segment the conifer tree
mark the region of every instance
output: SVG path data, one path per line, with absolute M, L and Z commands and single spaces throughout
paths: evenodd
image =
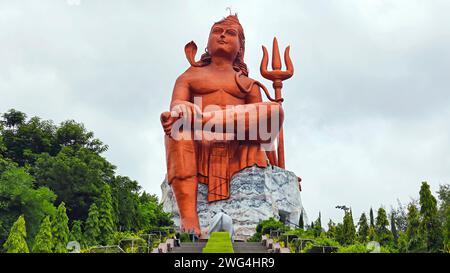
M 416 206 L 412 203 L 408 205 L 407 222 L 406 239 L 408 252 L 416 252 L 420 251 L 425 248 L 425 243 L 422 235 L 420 229 L 420 219 L 419 212 Z
M 98 209 L 95 203 L 92 203 L 89 209 L 88 216 L 85 226 L 85 231 L 84 235 L 86 243 L 89 246 L 94 246 L 98 244 L 99 242 L 100 231 L 99 222 L 99 214 Z
M 25 220 L 23 215 L 21 215 L 16 221 L 13 225 L 11 229 L 7 239 L 3 246 L 7 253 L 29 253 L 29 249 L 26 240 L 26 227 Z
M 303 210 L 302 210 L 300 215 L 299 222 L 299 227 L 300 229 L 304 229 L 304 221 L 303 214 Z
M 429 186 L 427 182 L 423 182 L 420 191 L 420 212 L 422 220 L 421 223 L 421 229 L 424 235 L 424 238 L 426 242 L 427 250 L 431 252 L 436 252 L 443 249 L 442 231 L 440 223 L 438 217 L 437 202 L 435 198 L 432 194 Z
M 67 245 L 69 237 L 68 218 L 64 202 L 61 202 L 57 209 L 56 214 L 52 222 L 53 244 L 55 254 L 56 253 L 67 253 Z
M 440 202 L 439 201 L 440 204 L 438 213 L 439 215 L 440 221 L 443 225 L 443 236 L 442 236 L 444 241 L 443 245 L 444 249 L 444 252 L 449 253 L 450 253 L 450 184 L 444 184 L 446 185 L 441 185 L 439 186 L 438 195 Z
M 387 218 L 386 212 L 384 208 L 380 207 L 377 212 L 377 215 L 375 225 L 376 239 L 380 244 L 381 245 L 386 245 L 392 242 L 393 240 L 392 234 L 388 228 L 389 224 L 389 222 Z
M 356 236 L 356 229 L 353 221 L 352 212 L 351 210 L 347 211 L 346 210 L 343 220 L 343 242 L 341 242 L 345 245 L 349 245 L 353 244 L 354 241 Z
M 375 224 L 374 219 L 373 209 L 371 207 L 370 209 L 370 227 L 371 227 L 375 228 Z
M 76 241 L 81 245 L 83 245 L 83 241 L 82 226 L 81 228 L 82 222 L 78 220 L 75 220 L 74 222 L 73 220 L 71 232 L 69 238 L 70 241 Z
M 343 224 L 341 223 L 337 223 L 335 230 L 335 237 L 336 241 L 338 241 L 342 246 L 344 243 L 344 239 Z
M 49 215 L 48 217 L 47 215 L 43 220 L 40 226 L 39 232 L 37 233 L 32 250 L 33 253 L 52 253 L 53 249 L 53 245 L 52 226 Z
M 376 239 L 377 236 L 375 230 L 375 228 L 373 227 L 369 227 L 368 236 L 369 241 L 376 241 L 377 237 Z
M 363 243 L 367 242 L 367 240 L 369 233 L 369 228 L 366 215 L 365 213 L 362 213 L 358 223 L 358 238 L 359 242 Z
M 397 246 L 399 253 L 407 253 L 408 251 L 408 242 L 407 238 L 406 231 L 404 232 L 400 230 L 398 233 L 398 239 Z
M 391 230 L 393 237 L 393 238 L 395 245 L 397 245 L 399 236 L 398 233 L 395 222 L 395 217 L 394 213 L 396 212 L 392 212 L 391 215 L 391 220 L 390 222 L 391 226 Z
M 445 214 L 445 219 L 443 231 L 444 245 L 444 250 L 446 253 L 450 253 L 450 206 L 448 207 L 447 208 Z
M 102 193 L 100 199 L 99 212 L 100 242 L 105 245 L 111 244 L 112 237 L 115 230 L 114 220 L 113 213 L 114 215 L 111 193 L 111 189 L 109 185 L 105 185 Z
M 319 237 L 322 232 L 321 218 L 321 214 L 319 211 L 319 215 L 316 221 L 315 220 L 313 231 L 314 229 L 314 235 L 317 237 Z
M 330 219 L 328 224 L 327 237 L 332 239 L 336 239 L 337 232 L 336 230 L 336 226 L 334 222 Z

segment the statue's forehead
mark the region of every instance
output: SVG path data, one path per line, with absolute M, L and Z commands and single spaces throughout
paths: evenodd
M 216 23 L 210 28 L 213 29 L 216 27 L 219 27 L 227 29 L 234 29 L 238 31 L 239 31 L 240 28 L 239 25 L 231 23 L 221 22 L 217 23 Z

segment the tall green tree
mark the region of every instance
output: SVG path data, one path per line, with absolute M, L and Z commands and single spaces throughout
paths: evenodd
M 23 215 L 21 215 L 13 225 L 6 241 L 3 246 L 7 253 L 29 253 L 29 249 L 26 240 L 26 227 L 25 220 Z
M 319 211 L 319 215 L 318 217 L 314 223 L 314 227 L 313 229 L 314 235 L 315 237 L 319 237 L 323 231 L 321 221 L 321 214 Z
M 335 238 L 340 244 L 344 244 L 345 238 L 344 240 L 343 224 L 341 223 L 337 223 L 335 229 Z
M 151 195 L 145 192 L 143 192 L 139 198 L 139 224 L 140 230 L 150 231 L 156 227 L 170 226 L 174 224 L 173 223 L 171 214 L 164 212 L 162 205 L 159 201 L 157 195 Z
M 422 251 L 425 247 L 425 242 L 421 233 L 420 226 L 420 217 L 419 212 L 416 206 L 412 203 L 408 204 L 407 225 L 406 235 L 408 252 L 417 252 Z
M 392 208 L 391 212 L 391 216 L 394 221 L 397 231 L 400 232 L 400 231 L 405 232 L 407 228 L 407 212 L 401 202 L 397 199 L 398 206 L 396 209 Z
M 304 220 L 303 211 L 302 209 L 299 219 L 299 224 L 298 224 L 300 229 L 304 229 Z
M 3 138 L 3 125 L 0 121 L 0 159 L 3 158 L 3 154 L 6 150 L 7 149 L 4 143 Z
M 52 253 L 53 249 L 52 227 L 51 221 L 49 216 L 46 216 L 43 220 L 38 233 L 36 236 L 32 250 L 33 253 Z
M 368 236 L 369 241 L 376 241 L 377 239 L 376 230 L 375 232 L 375 227 L 369 227 Z
M 2 115 L 3 120 L 2 124 L 3 123 L 8 127 L 17 127 L 17 126 L 22 124 L 25 123 L 26 118 L 26 114 L 22 112 L 18 111 L 14 109 L 10 109 L 10 110 Z
M 57 209 L 56 214 L 52 222 L 52 228 L 54 248 L 54 253 L 67 253 L 67 245 L 69 238 L 68 217 L 66 213 L 66 210 L 64 202 L 61 202 Z
M 84 240 L 82 230 L 82 223 L 80 220 L 76 220 L 72 222 L 72 227 L 69 238 L 69 241 L 77 241 L 80 245 L 84 245 Z
M 111 193 L 111 189 L 109 185 L 105 185 L 100 198 L 99 211 L 100 243 L 107 245 L 111 243 L 112 237 L 115 230 L 114 220 L 113 215 L 113 209 Z
M 19 216 L 23 214 L 26 221 L 26 229 L 29 240 L 35 237 L 40 225 L 42 219 L 47 215 L 51 215 L 56 211 L 53 202 L 56 197 L 54 193 L 45 187 L 36 187 L 32 176 L 23 168 L 17 167 L 17 164 L 7 160 L 0 159 L 0 244 L 3 244 L 12 226 Z
M 446 214 L 445 214 L 446 216 L 444 224 L 443 232 L 444 246 L 444 251 L 448 253 L 450 253 L 450 207 L 447 207 Z
M 108 183 L 113 180 L 115 167 L 106 160 L 105 158 L 86 148 L 76 149 L 70 146 L 65 146 L 55 157 L 48 154 L 40 154 L 37 158 L 36 162 L 32 169 L 33 174 L 40 185 L 48 187 L 55 192 L 58 197 L 57 202 L 65 201 L 68 211 L 68 215 L 71 220 L 80 220 L 85 219 L 90 205 L 99 199 L 105 183 Z
M 77 123 L 72 120 L 63 122 L 59 127 L 54 125 L 52 121 L 42 120 L 38 117 L 33 117 L 26 122 L 26 114 L 13 109 L 2 115 L 0 122 L 6 126 L 2 133 L 7 150 L 5 155 L 23 167 L 26 163 L 33 164 L 36 155 L 43 153 L 47 153 L 54 157 L 63 147 L 70 147 L 76 150 L 83 148 L 88 149 L 94 153 L 99 154 L 107 150 L 108 147 L 99 140 L 94 138 L 93 133 L 86 130 L 83 124 Z
M 365 213 L 362 213 L 359 220 L 358 225 L 358 241 L 362 243 L 368 242 L 367 241 L 369 233 L 369 227 L 367 218 Z
M 353 221 L 352 212 L 351 210 L 347 210 L 349 211 L 345 211 L 345 214 L 343 220 L 342 232 L 342 236 L 343 236 L 341 244 L 346 245 L 351 245 L 355 241 L 356 235 L 356 229 Z
M 374 209 L 370 208 L 370 214 L 369 212 L 370 220 L 370 227 L 371 227 L 375 228 L 375 224 L 373 210 Z
M 377 212 L 377 215 L 375 225 L 376 238 L 380 245 L 388 245 L 392 243 L 393 243 L 393 237 L 391 231 L 388 229 L 389 223 L 386 212 L 384 208 L 380 207 Z
M 400 253 L 408 253 L 408 240 L 406 232 L 407 231 L 403 232 L 404 231 L 399 231 L 399 236 L 397 246 L 399 254 Z
M 88 217 L 86 221 L 85 228 L 84 237 L 88 246 L 94 246 L 99 243 L 100 235 L 99 216 L 99 212 L 96 204 L 94 203 L 90 206 L 89 210 Z
M 395 221 L 395 212 L 392 212 L 391 215 L 391 222 L 390 220 L 391 227 L 391 231 L 393 236 L 394 244 L 397 245 L 399 236 L 396 226 Z
M 337 235 L 336 232 L 337 234 L 336 228 L 336 224 L 330 219 L 328 223 L 328 225 L 327 236 L 332 239 L 336 239 Z
M 3 132 L 4 143 L 7 149 L 5 153 L 5 157 L 10 158 L 20 166 L 24 166 L 27 164 L 33 164 L 35 160 L 35 155 L 42 153 L 51 153 L 54 145 L 54 138 L 53 138 L 55 127 L 50 121 L 43 121 L 37 117 L 33 117 L 28 122 L 24 120 L 17 123 L 13 122 L 15 125 L 7 127 Z M 7 119 L 4 123 L 8 123 Z
M 443 248 L 442 232 L 441 225 L 439 221 L 438 211 L 437 206 L 437 202 L 435 198 L 432 194 L 429 186 L 427 182 L 423 182 L 420 191 L 420 212 L 422 219 L 421 224 L 421 228 L 425 237 L 427 247 L 428 251 L 432 252 L 436 252 L 442 250 Z
M 139 193 L 141 189 L 137 181 L 134 181 L 127 177 L 120 176 L 116 176 L 113 181 L 111 187 L 114 215 L 117 215 L 114 220 L 120 231 L 126 230 L 131 231 L 137 231 L 141 229 L 139 214 Z
M 446 211 L 450 206 L 450 184 L 446 184 L 444 185 L 440 185 L 439 187 L 438 194 L 439 202 L 439 212 L 440 222 L 444 223 L 446 220 L 447 215 Z
M 440 222 L 444 224 L 443 225 L 442 231 L 443 229 L 444 250 L 445 252 L 450 253 L 450 184 L 444 184 L 446 185 L 441 185 L 439 186 L 438 195 L 440 201 L 439 208 L 439 214 Z
M 82 147 L 89 150 L 96 154 L 100 154 L 108 150 L 108 146 L 98 139 L 94 137 L 94 133 L 87 130 L 84 125 L 73 120 L 69 120 L 61 123 L 57 129 L 55 135 L 56 141 L 60 147 L 71 147 L 75 150 L 80 150 Z

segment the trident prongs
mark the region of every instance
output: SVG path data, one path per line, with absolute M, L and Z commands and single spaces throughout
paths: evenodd
M 275 101 L 277 101 L 281 104 L 283 100 L 281 94 L 281 90 L 283 86 L 282 81 L 291 78 L 294 72 L 294 69 L 292 61 L 289 54 L 290 50 L 290 45 L 285 50 L 284 57 L 286 68 L 285 72 L 281 70 L 281 61 L 278 44 L 276 37 L 275 36 L 273 40 L 272 59 L 272 71 L 267 71 L 268 61 L 268 53 L 266 47 L 262 45 L 263 53 L 263 57 L 260 68 L 261 75 L 265 78 L 273 82 L 273 87 L 275 91 Z M 280 168 L 285 168 L 284 145 L 283 129 L 281 126 L 278 136 L 278 142 L 277 153 L 278 159 L 275 160 Z
M 294 70 L 292 62 L 289 54 L 290 50 L 290 45 L 285 49 L 284 56 L 285 63 L 286 67 L 286 71 L 281 71 L 281 61 L 278 44 L 276 37 L 273 39 L 272 60 L 272 71 L 267 71 L 268 61 L 268 52 L 265 46 L 262 46 L 263 52 L 263 57 L 260 68 L 261 75 L 265 78 L 272 81 L 282 81 L 288 79 L 293 76 Z

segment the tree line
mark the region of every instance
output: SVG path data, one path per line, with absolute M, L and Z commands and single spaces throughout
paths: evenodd
M 28 119 L 25 113 L 12 109 L 1 115 L 0 123 L 0 252 L 65 252 L 68 240 L 76 240 L 84 246 L 107 245 L 113 243 L 121 233 L 144 233 L 163 227 L 172 225 L 171 215 L 164 212 L 156 196 L 143 192 L 137 181 L 125 176 L 120 176 L 115 173 L 116 167 L 105 159 L 102 155 L 109 147 L 98 139 L 80 123 L 69 119 L 56 126 L 52 121 L 34 117 Z
M 309 224 L 305 224 L 302 212 L 298 225 L 295 229 L 291 229 L 279 221 L 273 218 L 263 221 L 257 226 L 255 235 L 249 241 L 260 241 L 263 234 L 270 234 L 270 231 L 278 230 L 283 233 L 283 239 L 289 235 L 293 235 L 307 242 L 302 248 L 302 252 L 306 252 L 316 245 L 334 247 L 339 252 L 348 253 L 361 252 L 369 252 L 368 243 L 372 241 L 379 243 L 381 252 L 394 253 L 407 253 L 430 252 L 434 253 L 445 252 L 450 253 L 450 184 L 441 185 L 437 193 L 439 201 L 434 197 L 427 182 L 422 182 L 419 194 L 419 199 L 411 202 L 405 207 L 399 203 L 398 209 L 392 208 L 389 215 L 384 207 L 379 207 L 375 214 L 371 207 L 369 213 L 363 212 L 355 225 L 351 208 L 344 206 L 337 206 L 338 209 L 342 209 L 344 213 L 342 222 L 336 224 L 330 219 L 327 225 L 327 230 L 323 228 L 320 211 L 318 218 Z

